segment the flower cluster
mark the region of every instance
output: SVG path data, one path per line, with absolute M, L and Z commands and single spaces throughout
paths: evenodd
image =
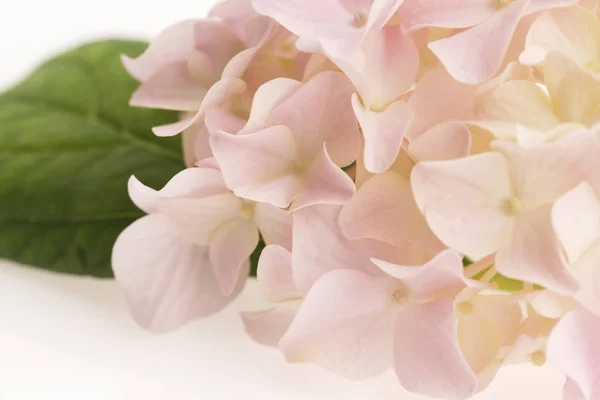
M 128 189 L 133 202 L 149 215 L 130 225 L 118 239 L 113 252 L 114 271 L 137 322 L 154 331 L 168 331 L 225 307 L 243 289 L 252 256 L 262 238 L 266 245 L 258 263 L 258 284 L 271 309 L 242 314 L 247 333 L 257 342 L 279 348 L 289 362 L 313 363 L 353 380 L 371 378 L 393 368 L 403 389 L 436 398 L 465 399 L 485 389 L 503 365 L 516 362 L 551 363 L 565 371 L 565 400 L 600 399 L 600 132 L 600 23 L 597 0 L 227 0 L 217 5 L 206 19 L 183 21 L 164 30 L 138 59 L 123 58 L 126 69 L 142 83 L 131 99 L 132 105 L 181 111 L 181 121 L 153 129 L 157 136 L 182 134 L 188 167 L 157 192 L 132 177 Z

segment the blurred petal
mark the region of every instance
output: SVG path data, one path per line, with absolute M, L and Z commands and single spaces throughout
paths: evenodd
M 246 332 L 251 339 L 260 344 L 271 347 L 278 347 L 279 342 L 290 326 L 296 315 L 299 302 L 292 305 L 286 304 L 270 310 L 254 312 L 242 312 L 241 317 Z
M 403 387 L 412 392 L 432 397 L 450 399 L 465 399 L 473 395 L 477 387 L 477 378 L 467 363 L 460 350 L 457 335 L 457 326 L 454 314 L 454 307 L 451 299 L 443 299 L 433 302 L 418 304 L 411 304 L 400 309 L 395 329 L 394 346 L 394 364 L 396 373 Z
M 566 389 L 572 394 L 577 392 L 575 386 L 579 388 L 585 399 L 594 400 L 600 396 L 600 364 L 598 364 L 598 354 L 600 350 L 598 339 L 600 335 L 600 318 L 582 308 L 578 308 L 561 319 L 551 334 L 548 343 L 547 352 L 548 362 L 566 373 L 569 381 Z
M 260 257 L 258 265 L 257 278 L 260 290 L 262 295 L 267 301 L 278 302 L 301 298 L 301 296 L 298 292 L 293 278 L 292 263 L 292 257 L 291 252 L 280 246 L 274 245 L 268 245 L 263 250 Z
M 552 222 L 554 230 L 564 249 L 568 260 L 572 263 L 578 261 L 581 257 L 590 247 L 596 243 L 600 243 L 600 201 L 593 188 L 586 181 L 557 200 L 552 209 Z
M 135 319 L 141 326 L 156 332 L 166 332 L 176 329 L 194 319 L 207 316 L 223 308 L 232 301 L 243 288 L 245 279 L 239 279 L 235 290 L 228 296 L 223 296 L 220 292 L 208 258 L 208 248 L 192 244 L 182 236 L 165 215 L 155 214 L 138 220 L 123 231 L 118 238 L 113 249 L 112 264 L 118 284 L 124 289 L 128 304 Z M 247 274 L 248 264 L 240 274 L 240 276 Z
M 220 288 L 223 294 L 228 295 L 234 290 L 243 265 L 247 262 L 259 243 L 259 234 L 256 225 L 253 221 L 242 218 L 236 218 L 224 224 L 216 230 L 210 239 L 209 246 L 209 257 Z
M 308 293 L 288 331 L 281 340 L 280 347 L 289 362 L 306 362 L 313 363 L 352 380 L 370 379 L 379 375 L 392 367 L 393 330 L 394 316 L 393 302 L 388 282 L 373 278 L 358 271 L 340 270 L 331 272 L 319 279 Z

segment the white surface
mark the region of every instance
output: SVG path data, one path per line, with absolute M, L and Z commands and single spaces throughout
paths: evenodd
M 142 400 L 315 399 L 418 400 L 422 397 L 407 394 L 400 389 L 392 372 L 371 382 L 351 383 L 312 366 L 287 365 L 276 351 L 258 346 L 245 337 L 237 315 L 240 310 L 255 309 L 259 304 L 255 283 L 251 281 L 246 290 L 234 305 L 212 318 L 195 322 L 175 333 L 163 336 L 152 335 L 137 327 L 128 316 L 121 294 L 114 282 L 52 275 L 36 270 L 0 262 L 0 400 Z M 149 37 L 177 19 L 203 16 L 213 0 L 179 0 L 157 1 L 131 0 L 104 0 L 93 2 L 77 0 L 14 0 L 4 5 L 0 16 L 0 88 L 8 87 L 51 54 L 92 38 L 107 36 Z M 525 366 L 505 368 L 490 389 L 476 400 L 559 400 L 563 377 L 551 369 Z

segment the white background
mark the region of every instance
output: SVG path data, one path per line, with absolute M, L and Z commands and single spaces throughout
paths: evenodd
M 156 336 L 143 331 L 130 320 L 120 292 L 114 282 L 59 276 L 0 261 L 0 400 L 118 400 L 257 399 L 268 400 L 291 399 L 314 399 L 419 400 L 423 397 L 408 394 L 400 389 L 392 372 L 371 382 L 351 383 L 310 365 L 287 365 L 276 351 L 258 346 L 245 337 L 237 316 L 239 311 L 261 307 L 254 282 L 250 282 L 246 290 L 234 305 L 214 317 L 193 323 L 173 334 Z M 0 89 L 6 88 L 24 76 L 44 59 L 71 46 L 100 37 L 149 38 L 168 25 L 181 19 L 203 16 L 215 0 L 97 0 L 3 0 L 0 12 Z M 477 400 L 559 400 L 563 377 L 548 367 L 521 366 L 506 368 L 486 393 L 476 397 Z

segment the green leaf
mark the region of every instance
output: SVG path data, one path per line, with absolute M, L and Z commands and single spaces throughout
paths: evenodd
M 138 84 L 121 68 L 120 54 L 137 56 L 146 48 L 145 42 L 112 40 L 89 44 L 66 53 L 44 64 L 26 80 L 0 96 L 0 257 L 58 272 L 106 277 L 112 276 L 110 261 L 111 248 L 118 234 L 129 224 L 144 214 L 129 201 L 126 188 L 129 176 L 133 174 L 151 187 L 159 188 L 184 167 L 181 152 L 180 138 L 156 138 L 150 127 L 177 121 L 176 113 L 128 107 L 128 99 Z

